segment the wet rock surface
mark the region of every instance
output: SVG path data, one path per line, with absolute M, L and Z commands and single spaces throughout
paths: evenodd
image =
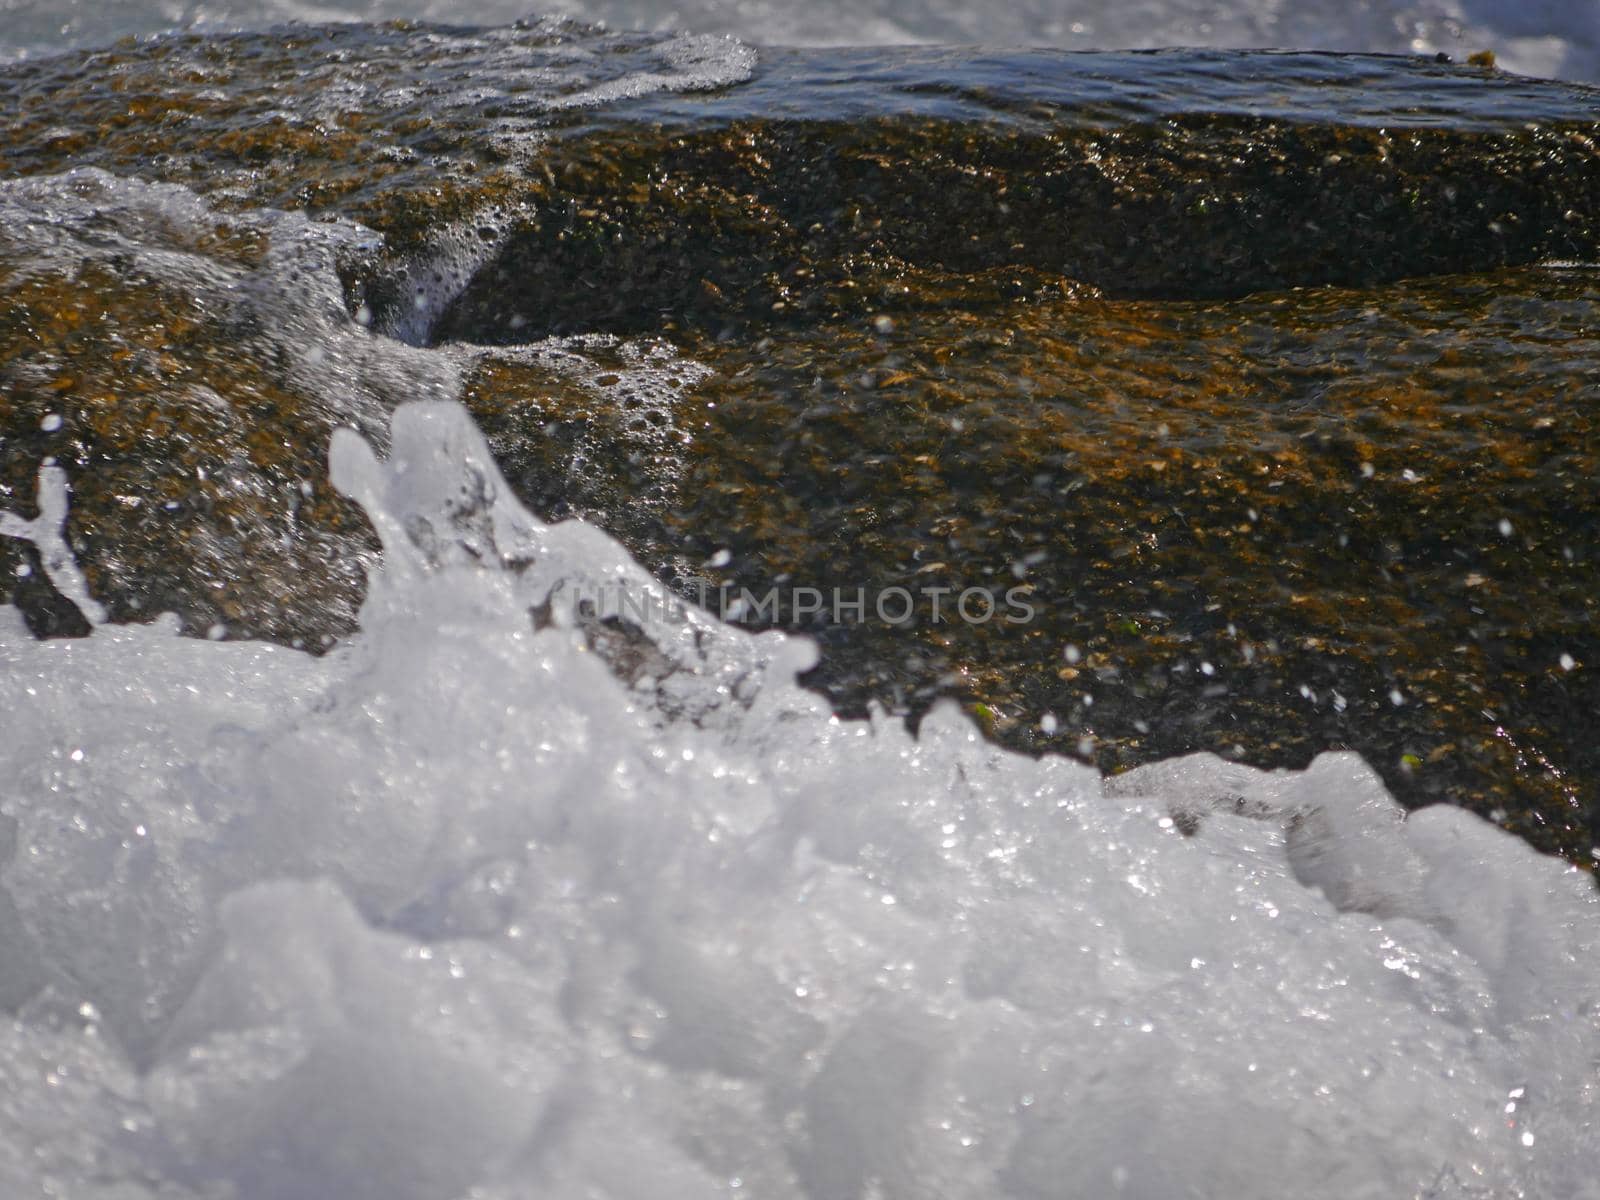
M 779 579 L 825 591 L 947 588 L 940 624 L 923 600 L 913 629 L 874 621 L 814 627 L 828 648 L 816 679 L 853 711 L 875 698 L 913 711 L 953 689 L 1009 743 L 1091 756 L 1108 769 L 1202 748 L 1262 763 L 1299 765 L 1330 745 L 1360 750 L 1409 803 L 1451 799 L 1503 817 L 1539 844 L 1585 856 L 1592 842 L 1597 633 L 1596 382 L 1600 375 L 1597 283 L 1592 272 L 1528 270 L 1404 283 L 1360 292 L 1332 289 L 1185 305 L 1079 300 L 1015 306 L 1000 326 L 965 312 L 829 327 L 809 341 L 775 337 L 759 359 L 726 344 L 692 348 L 717 374 L 678 417 L 696 436 L 663 544 L 728 566 L 704 573 L 761 595 Z M 1022 586 L 1035 618 L 1014 623 L 1003 600 L 992 619 L 974 625 L 951 610 L 971 586 L 1000 595 Z
M 552 148 L 550 179 L 537 186 L 505 242 L 447 313 L 436 334 L 476 341 L 521 341 L 531 334 L 594 329 L 633 333 L 659 328 L 664 320 L 720 331 L 949 304 L 907 278 L 913 270 L 969 276 L 968 305 L 1090 288 L 1112 297 L 1216 298 L 1307 284 L 1371 285 L 1406 277 L 1592 256 L 1600 231 L 1600 158 L 1593 127 L 1493 133 L 1370 130 L 1207 116 L 1178 118 L 1112 130 L 982 128 L 936 121 L 742 123 L 703 134 L 610 134 Z
M 193 189 L 211 216 L 138 230 L 39 213 L 51 236 L 95 249 L 50 266 L 26 229 L 0 229 L 0 507 L 30 517 L 34 475 L 53 456 L 74 480 L 70 532 L 94 591 L 120 620 L 172 609 L 188 627 L 318 646 L 352 628 L 372 535 L 324 481 L 327 435 L 418 394 L 460 394 L 489 434 L 510 479 L 544 515 L 593 517 L 678 588 L 1025 589 L 1031 621 L 800 622 L 825 650 L 813 681 L 850 713 L 874 701 L 913 716 L 954 693 L 1006 743 L 1092 757 L 1111 770 L 1197 748 L 1288 766 L 1333 746 L 1361 750 L 1408 805 L 1447 799 L 1495 815 L 1539 845 L 1588 861 L 1600 793 L 1597 475 L 1600 281 L 1592 269 L 1528 264 L 1595 258 L 1600 212 L 1595 93 L 1446 64 L 1304 55 L 1012 56 L 877 53 L 873 65 L 775 51 L 747 83 L 723 89 L 704 40 L 627 38 L 547 23 L 492 33 L 397 26 L 154 41 L 0 71 L 0 185 L 87 167 Z M 79 631 L 21 543 L 0 539 L 0 599 L 15 599 L 41 636 Z M 297 267 L 271 251 L 322 226 L 345 231 Z M 203 281 L 148 263 L 117 237 L 207 266 Z M 648 67 L 669 91 L 630 100 L 617 82 Z M 308 213 L 293 230 L 252 219 L 270 208 Z M 277 308 L 314 276 L 330 295 Z
M 213 315 L 147 285 L 90 269 L 74 280 L 27 283 L 0 300 L 0 341 L 7 353 L 0 375 L 7 432 L 0 449 L 3 506 L 32 517 L 33 483 L 40 462 L 53 457 L 73 478 L 71 541 L 94 589 L 116 620 L 140 620 L 171 610 L 189 632 L 224 631 L 317 647 L 353 629 L 366 563 L 377 546 L 354 507 L 333 492 L 319 466 L 332 421 L 245 347 L 220 345 Z M 0 572 L 14 580 L 19 566 L 32 562 L 14 597 L 37 634 L 88 631 L 46 587 L 24 543 L 0 541 Z

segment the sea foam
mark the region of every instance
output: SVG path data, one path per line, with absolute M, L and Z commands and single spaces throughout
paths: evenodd
M 953 708 L 935 709 L 913 735 L 898 719 L 840 720 L 794 679 L 815 657 L 804 638 L 745 632 L 664 602 L 604 628 L 573 598 L 606 586 L 661 593 L 615 541 L 580 520 L 546 526 L 517 504 L 464 409 L 421 402 L 396 411 L 385 456 L 352 431 L 335 435 L 332 479 L 367 510 L 384 543 L 356 635 L 320 659 L 272 645 L 179 638 L 169 625 L 97 627 L 83 640 L 32 641 L 14 610 L 0 610 L 0 998 L 16 1016 L 0 1026 L 0 1191 L 16 1196 L 459 1199 L 870 1198 L 1593 1196 L 1600 1044 L 1600 900 L 1587 877 L 1454 807 L 1403 814 L 1354 755 L 1325 754 L 1303 772 L 1263 773 L 1202 755 L 1103 779 L 1086 765 L 997 749 Z M 45 475 L 42 519 L 4 529 L 45 543 L 66 505 L 62 478 Z M 58 554 L 45 553 L 66 591 L 77 587 Z

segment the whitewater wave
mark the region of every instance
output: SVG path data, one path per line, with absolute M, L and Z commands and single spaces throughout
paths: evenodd
M 0 611 L 1 951 L 11 1023 L 0 1028 L 0 1178 L 8 1194 L 135 1197 L 336 1195 L 356 1198 L 1010 1196 L 1592 1196 L 1600 1062 L 1600 900 L 1587 877 L 1454 807 L 1403 814 L 1354 755 L 1326 754 L 1304 772 L 1265 773 L 1200 755 L 1105 780 L 1083 764 L 1000 751 L 951 708 L 936 709 L 913 736 L 898 720 L 841 721 L 793 678 L 815 659 L 806 639 L 736 630 L 690 609 L 672 619 L 602 622 L 564 597 L 659 586 L 602 532 L 577 520 L 546 526 L 516 503 L 464 409 L 426 402 L 396 412 L 386 459 L 349 430 L 332 447 L 334 483 L 366 509 L 384 544 L 356 635 L 321 659 L 269 644 L 181 639 L 170 626 L 99 626 L 84 640 L 33 641 L 13 609 Z M 45 473 L 40 519 L 4 531 L 38 541 L 63 591 L 83 595 L 51 537 L 65 510 L 64 481 Z

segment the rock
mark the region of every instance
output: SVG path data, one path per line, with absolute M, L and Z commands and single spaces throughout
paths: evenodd
M 95 593 L 121 621 L 173 609 L 188 628 L 318 647 L 353 628 L 373 535 L 326 483 L 326 439 L 345 423 L 377 436 L 400 399 L 461 396 L 485 429 L 508 477 L 542 515 L 596 519 L 686 594 L 698 588 L 1024 589 L 1031 621 L 802 622 L 746 611 L 740 620 L 807 628 L 825 650 L 813 679 L 846 712 L 876 701 L 916 718 L 939 694 L 955 694 L 1009 745 L 1091 756 L 1109 771 L 1187 750 L 1210 749 L 1260 765 L 1302 765 L 1321 748 L 1359 749 L 1404 803 L 1463 802 L 1582 862 L 1595 840 L 1600 754 L 1588 732 L 1600 704 L 1594 480 L 1600 443 L 1588 411 L 1600 369 L 1594 273 L 1541 262 L 1593 258 L 1600 238 L 1600 127 L 1594 90 L 1413 59 L 1207 52 L 1089 55 L 907 51 L 749 51 L 716 39 L 604 34 L 565 22 L 489 31 L 397 24 L 163 39 L 9 65 L 0 79 L 0 506 L 27 518 L 40 461 L 55 457 L 74 483 L 69 532 Z M 83 631 L 16 540 L 1 540 L 0 602 L 15 599 L 41 636 Z

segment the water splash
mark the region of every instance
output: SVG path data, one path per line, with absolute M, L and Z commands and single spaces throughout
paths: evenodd
M 418 404 L 397 411 L 386 456 L 350 432 L 333 446 L 334 481 L 366 507 L 385 544 L 356 636 L 321 660 L 255 642 L 205 643 L 156 628 L 99 626 L 88 639 L 39 643 L 0 628 L 0 770 L 11 783 L 0 805 L 11 851 L 0 869 L 0 945 L 10 980 L 33 981 L 18 1020 L 0 1032 L 0 1173 L 15 1194 L 326 1195 L 431 1200 L 565 1196 L 959 1197 L 1209 1193 L 1250 1196 L 1597 1194 L 1589 1166 L 1595 1128 L 1597 896 L 1582 876 L 1456 808 L 1402 814 L 1359 758 L 1328 754 L 1303 773 L 1262 773 L 1201 755 L 1104 781 L 1084 765 L 999 751 L 952 709 L 935 710 L 914 737 L 897 720 L 839 721 L 793 680 L 813 655 L 804 639 L 742 633 L 694 611 L 633 621 L 610 641 L 570 597 L 598 584 L 660 589 L 611 539 L 584 523 L 542 524 L 512 498 L 469 417 L 453 404 Z M 49 519 L 6 526 L 42 540 L 58 527 L 65 493 L 49 484 Z
M 49 580 L 60 594 L 71 602 L 92 625 L 104 624 L 106 620 L 105 608 L 91 597 L 85 578 L 66 540 L 66 527 L 70 490 L 65 472 L 53 463 L 41 468 L 38 479 L 37 498 L 38 517 L 28 521 L 8 511 L 0 511 L 0 535 L 29 541 L 39 550 L 43 567 Z

